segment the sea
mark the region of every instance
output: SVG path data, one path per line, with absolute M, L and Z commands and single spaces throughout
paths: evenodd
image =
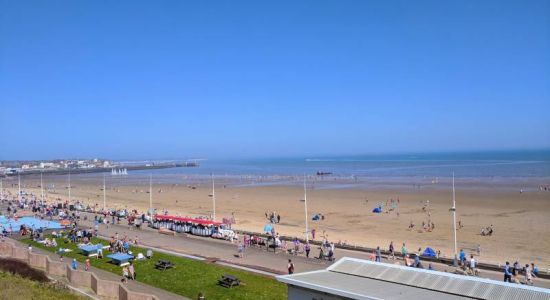
M 410 176 L 433 177 L 450 177 L 454 174 L 458 177 L 550 177 L 550 150 L 543 150 L 539 151 L 520 151 L 444 153 L 343 156 L 275 158 L 240 159 L 236 160 L 206 159 L 196 161 L 201 165 L 195 168 L 191 167 L 157 170 L 156 173 L 165 174 L 183 174 L 206 175 L 215 174 L 219 175 L 252 176 L 299 176 L 316 174 L 318 172 L 332 173 L 331 176 L 344 177 L 389 177 Z M 119 162 L 123 164 L 129 164 L 125 161 Z
M 453 176 L 462 187 L 475 188 L 488 185 L 499 188 L 510 188 L 527 191 L 539 189 L 545 186 L 550 187 L 550 150 L 537 151 L 504 151 L 480 152 L 367 155 L 347 156 L 319 156 L 279 158 L 227 159 L 206 159 L 196 160 L 198 167 L 184 167 L 150 170 L 131 171 L 128 175 L 112 176 L 108 173 L 108 181 L 120 185 L 148 184 L 151 175 L 155 184 L 165 183 L 195 185 L 205 183 L 211 180 L 212 175 L 219 184 L 238 186 L 301 185 L 305 179 L 308 185 L 315 184 L 316 189 L 353 188 L 419 188 L 441 185 L 448 187 Z M 169 161 L 142 160 L 121 160 L 116 162 L 124 166 L 148 163 L 165 163 Z M 103 175 L 97 173 L 73 175 L 72 178 L 100 182 Z M 186 160 L 173 160 L 179 162 Z

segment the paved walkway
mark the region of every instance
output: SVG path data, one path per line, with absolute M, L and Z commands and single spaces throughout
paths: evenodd
M 237 257 L 237 244 L 232 244 L 227 241 L 182 234 L 171 236 L 160 234 L 155 230 L 145 227 L 139 230 L 134 227 L 130 228 L 126 225 L 110 225 L 108 229 L 105 225 L 100 225 L 99 234 L 108 238 L 118 232 L 119 236 L 128 235 L 132 240 L 137 236 L 141 246 L 152 247 L 173 252 L 182 255 L 191 255 L 246 266 L 276 275 L 277 274 L 286 274 L 288 259 L 292 259 L 295 266 L 295 272 L 303 272 L 324 269 L 329 266 L 330 262 L 306 257 L 302 255 L 296 256 L 280 252 L 274 253 L 271 249 L 269 253 L 265 248 L 247 248 L 243 259 Z M 336 259 L 344 256 L 370 260 L 370 254 L 360 251 L 336 249 Z M 481 277 L 497 280 L 503 280 L 503 272 L 481 270 Z M 452 272 L 455 268 L 441 263 L 431 263 L 435 270 Z M 550 280 L 536 278 L 534 282 L 537 287 L 550 288 Z M 88 222 L 82 221 L 80 225 L 92 227 L 93 223 L 93 214 L 88 214 Z M 319 251 L 318 247 L 313 247 L 310 256 L 318 256 Z M 402 260 L 382 260 L 387 263 L 399 263 L 404 264 Z M 426 268 L 428 263 L 424 262 Z
M 189 299 L 161 289 L 139 282 L 130 280 L 124 285 L 131 291 L 149 294 L 153 295 L 163 300 L 187 300 Z M 122 278 L 122 274 L 119 275 L 93 267 L 90 268 L 96 275 L 100 279 L 119 282 Z M 59 260 L 59 256 L 51 252 L 38 248 L 34 247 L 32 251 L 35 253 L 43 254 L 49 256 L 53 260 Z M 77 286 L 75 287 L 87 294 L 93 295 L 95 298 L 102 299 L 102 297 L 97 296 L 91 289 L 83 287 Z M 66 265 L 70 265 L 71 259 L 69 258 L 65 258 Z M 13 240 L 21 246 L 25 247 L 27 246 L 17 240 Z M 79 265 L 79 269 L 84 270 L 84 266 L 81 262 Z M 63 278 L 56 278 L 54 279 L 62 280 L 66 283 L 68 282 Z

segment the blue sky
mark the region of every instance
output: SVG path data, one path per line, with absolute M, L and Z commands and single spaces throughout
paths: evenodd
M 69 157 L 145 158 L 230 157 L 318 155 L 550 148 L 550 1 L 275 1 L 89 1 L 0 1 L 0 159 L 31 159 Z

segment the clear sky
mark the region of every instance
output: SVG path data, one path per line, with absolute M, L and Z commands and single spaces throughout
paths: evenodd
M 550 1 L 262 1 L 0 1 L 0 159 L 30 159 L 74 157 L 139 158 L 231 157 L 358 154 L 369 153 L 550 148 Z

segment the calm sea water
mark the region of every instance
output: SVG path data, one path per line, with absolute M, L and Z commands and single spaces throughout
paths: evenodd
M 455 176 L 464 178 L 493 177 L 550 177 L 550 150 L 546 151 L 498 152 L 453 153 L 402 155 L 378 155 L 335 157 L 314 157 L 230 160 L 206 160 L 200 161 L 200 167 L 194 168 L 179 168 L 159 170 L 154 172 L 160 174 L 205 175 L 213 174 L 235 176 L 294 176 L 313 175 L 317 172 L 331 172 L 334 177 L 418 177 L 451 177 L 454 171 Z
M 218 184 L 240 187 L 251 186 L 282 185 L 303 185 L 303 176 L 307 175 L 308 187 L 319 189 L 376 188 L 406 189 L 439 188 L 448 189 L 451 183 L 451 177 L 454 172 L 460 188 L 477 189 L 481 188 L 532 191 L 537 191 L 541 185 L 550 187 L 550 150 L 547 151 L 454 153 L 402 155 L 377 155 L 330 157 L 313 157 L 228 160 L 200 160 L 200 167 L 187 167 L 153 170 L 131 171 L 126 176 L 112 176 L 108 172 L 107 179 L 108 185 L 149 185 L 149 175 L 153 174 L 153 184 L 162 183 L 192 185 L 209 184 L 210 174 L 214 174 Z M 81 180 L 100 185 L 103 177 L 102 173 L 73 174 L 74 181 Z M 317 171 L 333 173 L 327 176 L 316 176 Z M 58 180 L 66 181 L 66 175 L 54 175 Z M 119 161 L 128 165 L 142 162 Z

